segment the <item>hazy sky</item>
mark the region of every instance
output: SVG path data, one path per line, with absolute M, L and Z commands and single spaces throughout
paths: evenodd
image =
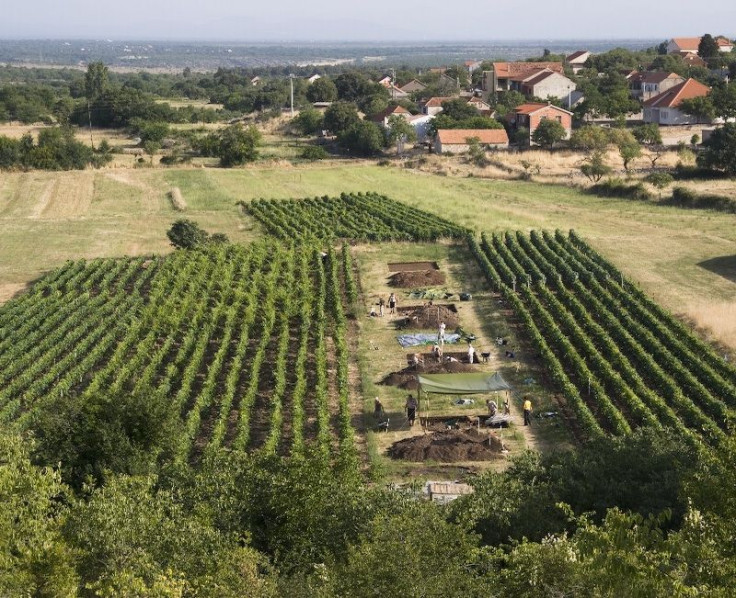
M 711 0 L 700 4 L 687 0 L 670 0 L 666 3 L 638 0 L 525 0 L 521 1 L 467 0 L 455 1 L 425 0 L 421 1 L 373 0 L 362 2 L 350 0 L 102 0 L 4 0 L 0 12 L 0 38 L 36 38 L 224 40 L 232 41 L 299 40 L 392 41 L 443 40 L 566 39 L 640 38 L 651 39 L 700 35 L 706 32 L 736 37 L 736 2 L 732 0 Z

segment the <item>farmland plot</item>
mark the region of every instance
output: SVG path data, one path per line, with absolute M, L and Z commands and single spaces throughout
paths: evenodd
M 303 454 L 310 445 L 327 459 L 351 460 L 355 453 L 349 409 L 345 300 L 355 293 L 350 254 L 310 245 L 288 246 L 267 241 L 244 247 L 231 245 L 199 251 L 179 251 L 167 257 L 75 261 L 45 277 L 27 294 L 0 309 L 0 419 L 24 430 L 40 410 L 51 409 L 66 397 L 91 397 L 99 393 L 136 393 L 164 398 L 180 424 L 178 437 L 171 439 L 173 457 L 181 462 L 192 462 L 221 447 L 285 455 Z
M 724 441 L 736 413 L 736 369 L 680 323 L 626 280 L 614 266 L 606 261 L 573 232 L 568 235 L 534 231 L 528 235 L 519 232 L 483 236 L 480 244 L 471 239 L 471 248 L 490 282 L 508 301 L 530 335 L 540 357 L 545 361 L 553 382 L 564 395 L 566 407 L 580 435 L 585 438 L 606 434 L 623 435 L 640 426 L 672 428 L 694 443 L 704 442 L 716 446 Z

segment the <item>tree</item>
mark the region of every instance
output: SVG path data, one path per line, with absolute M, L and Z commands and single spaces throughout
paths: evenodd
M 460 98 L 453 99 L 442 102 L 442 114 L 454 120 L 462 120 L 479 116 L 478 110 L 471 104 L 465 100 Z
M 74 566 L 74 554 L 61 535 L 61 527 L 70 498 L 69 489 L 62 483 L 59 471 L 51 468 L 34 466 L 31 461 L 32 443 L 26 439 L 1 431 L 0 436 L 0 596 L 76 596 L 78 581 Z
M 602 151 L 595 151 L 591 156 L 589 160 L 581 165 L 580 168 L 581 173 L 593 182 L 598 182 L 602 177 L 612 173 L 612 168 L 605 163 L 604 157 Z
M 108 68 L 101 62 L 93 62 L 88 65 L 84 81 L 85 95 L 88 101 L 96 100 L 104 94 L 108 87 L 109 83 L 109 75 Z
M 692 98 L 683 100 L 680 104 L 679 108 L 687 114 L 697 117 L 698 121 L 702 120 L 706 122 L 710 122 L 715 118 L 716 114 L 715 108 L 710 97 L 706 96 Z
M 173 246 L 177 249 L 192 249 L 205 245 L 210 235 L 194 221 L 187 219 L 180 219 L 175 221 L 167 233 L 167 236 Z
M 698 55 L 710 65 L 710 59 L 718 58 L 720 53 L 718 43 L 712 35 L 705 33 L 702 37 L 698 46 Z
M 662 143 L 662 139 L 659 127 L 659 125 L 655 123 L 648 123 L 636 127 L 632 130 L 632 134 L 639 143 L 646 145 L 657 145 Z
M 324 119 L 322 113 L 314 108 L 309 107 L 300 111 L 298 115 L 293 119 L 292 123 L 299 133 L 304 136 L 314 135 L 322 129 L 324 124 Z
M 397 153 L 399 153 L 400 144 L 407 141 L 411 142 L 416 140 L 417 137 L 415 128 L 403 117 L 399 115 L 391 115 L 388 120 L 387 140 L 391 143 L 397 143 Z
M 385 142 L 384 134 L 380 127 L 375 123 L 368 121 L 359 121 L 337 137 L 341 146 L 352 154 L 362 156 L 372 156 L 378 154 L 383 149 Z
M 373 83 L 362 73 L 354 71 L 350 71 L 339 75 L 336 79 L 334 83 L 336 87 L 338 97 L 341 101 L 357 103 L 371 93 Z
M 322 77 L 322 78 L 315 80 L 309 87 L 306 92 L 307 99 L 311 102 L 332 102 L 337 100 L 338 96 L 338 90 L 334 82 L 329 77 Z
M 704 168 L 709 168 L 723 171 L 732 176 L 736 175 L 736 124 L 732 123 L 727 123 L 712 132 L 708 140 L 703 143 L 705 149 L 697 158 L 698 165 Z
M 353 103 L 341 101 L 334 103 L 325 111 L 324 118 L 324 125 L 327 130 L 338 136 L 348 129 L 354 126 L 360 122 L 360 118 L 356 107 Z
M 337 586 L 336 596 L 401 596 L 407 598 L 437 598 L 451 596 L 479 597 L 488 595 L 488 582 L 480 572 L 477 536 L 458 526 L 448 523 L 433 506 L 418 502 L 403 513 L 380 515 L 371 524 L 362 542 L 348 548 L 344 565 L 338 566 L 331 581 Z
M 269 568 L 264 557 L 243 543 L 244 538 L 218 531 L 201 514 L 189 512 L 177 499 L 174 492 L 157 489 L 155 477 L 134 477 L 120 476 L 113 479 L 102 489 L 90 490 L 85 501 L 80 501 L 71 512 L 65 524 L 65 534 L 70 544 L 77 549 L 83 587 L 93 596 L 152 596 L 170 598 L 192 595 L 231 598 L 250 596 L 257 598 L 276 595 L 268 574 Z
M 589 152 L 601 152 L 607 148 L 610 144 L 611 140 L 607 130 L 601 127 L 590 125 L 575 130 L 572 134 L 569 141 L 569 145 L 574 148 Z
M 558 121 L 550 119 L 543 119 L 532 134 L 532 141 L 545 148 L 551 150 L 556 143 L 565 139 L 567 132 L 563 125 Z
M 479 137 L 471 137 L 466 140 L 468 147 L 468 155 L 473 164 L 479 167 L 483 167 L 487 166 L 488 162 L 484 148 L 481 146 Z
M 619 144 L 618 149 L 623 162 L 624 169 L 628 172 L 630 163 L 635 159 L 642 156 L 642 148 L 638 142 L 634 141 L 635 142 L 627 142 Z
M 258 158 L 258 146 L 261 141 L 261 133 L 253 126 L 244 128 L 240 123 L 229 126 L 217 133 L 217 137 L 218 141 L 216 151 L 217 158 L 219 156 L 221 166 L 226 167 L 230 167 L 254 161 Z
M 708 97 L 712 103 L 715 116 L 722 118 L 725 121 L 736 117 L 736 82 L 733 81 L 727 84 L 721 82 L 713 86 L 712 90 Z

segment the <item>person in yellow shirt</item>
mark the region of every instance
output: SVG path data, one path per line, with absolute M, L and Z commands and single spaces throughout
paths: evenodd
M 527 395 L 525 398 L 523 405 L 524 423 L 525 426 L 530 426 L 531 422 L 532 404 L 529 396 Z

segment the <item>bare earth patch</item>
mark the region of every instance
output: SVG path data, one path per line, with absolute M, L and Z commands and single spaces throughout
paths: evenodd
M 502 457 L 503 446 L 500 440 L 495 434 L 471 429 L 467 430 L 454 430 L 430 433 L 412 437 L 396 442 L 389 448 L 388 453 L 392 458 L 415 462 L 421 462 L 429 460 L 445 463 L 451 463 L 471 461 L 487 461 L 497 459 Z
M 390 286 L 400 288 L 408 288 L 415 289 L 440 285 L 445 284 L 446 278 L 445 274 L 435 269 L 430 270 L 416 271 L 402 271 L 392 275 L 389 281 Z
M 432 269 L 435 270 L 439 270 L 438 262 L 428 261 L 418 261 L 414 262 L 400 262 L 388 263 L 389 271 L 394 272 L 410 272 L 428 270 Z

